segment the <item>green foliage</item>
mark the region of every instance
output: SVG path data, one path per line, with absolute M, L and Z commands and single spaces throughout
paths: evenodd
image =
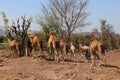
M 48 41 L 49 37 L 45 32 L 40 32 L 39 34 L 43 41 L 44 40 L 46 43 Z
M 59 26 L 57 22 L 56 21 L 56 17 L 54 13 L 50 13 L 45 19 L 46 20 L 39 20 L 38 22 L 42 27 L 43 31 L 47 34 L 50 32 L 55 32 L 56 34 L 59 30 Z
M 1 35 L 0 38 L 0 43 L 2 43 L 6 42 L 6 37 L 5 37 Z
M 107 49 L 118 49 L 120 46 L 120 40 L 119 42 L 120 38 L 119 35 L 116 34 L 113 29 L 113 26 L 109 24 L 106 24 L 107 21 L 105 20 L 101 20 L 101 31 L 102 33 L 101 38 L 103 43 Z
M 5 25 L 7 26 L 9 20 L 8 19 L 5 13 L 6 12 L 1 12 L 3 20 Z

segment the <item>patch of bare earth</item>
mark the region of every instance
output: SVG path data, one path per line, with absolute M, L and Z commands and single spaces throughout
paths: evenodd
M 90 65 L 91 63 L 84 60 L 83 62 L 80 53 L 77 53 L 76 60 L 75 62 L 70 62 L 64 61 L 66 62 L 61 62 L 57 63 L 53 61 L 48 61 L 44 59 L 41 60 L 40 58 L 34 58 L 34 59 L 30 57 L 12 58 L 7 58 L 2 55 L 3 54 L 5 53 L 3 50 L 0 50 L 1 57 L 0 58 L 0 80 L 120 80 L 120 68 L 119 70 L 120 64 L 120 51 L 118 50 L 114 51 L 110 51 L 106 53 L 106 58 L 107 64 L 106 66 L 98 67 L 96 66 L 92 68 L 90 68 Z M 98 63 L 98 60 L 96 60 L 96 63 Z

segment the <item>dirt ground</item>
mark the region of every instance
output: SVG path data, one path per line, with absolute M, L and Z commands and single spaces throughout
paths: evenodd
M 7 58 L 7 56 L 5 55 L 9 54 L 10 51 L 7 49 L 1 49 L 0 52 L 0 80 L 120 80 L 120 68 L 119 70 L 120 64 L 120 50 L 116 50 L 107 52 L 106 55 L 106 60 L 107 64 L 106 66 L 102 66 L 100 67 L 96 66 L 92 68 L 90 68 L 91 61 L 88 62 L 84 60 L 86 59 L 82 59 L 80 53 L 78 52 L 76 57 L 75 62 L 70 62 L 66 61 L 57 63 L 53 61 L 46 61 L 48 60 L 37 58 L 39 57 L 33 58 L 29 57 L 11 58 Z M 98 60 L 96 60 L 96 65 L 98 62 Z

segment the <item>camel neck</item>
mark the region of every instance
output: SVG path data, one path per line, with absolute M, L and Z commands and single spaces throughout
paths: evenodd
M 9 42 L 13 41 L 13 39 L 9 37 L 7 37 L 8 42 L 11 43 Z
M 7 37 L 8 42 L 9 42 L 13 41 L 11 40 L 8 38 Z

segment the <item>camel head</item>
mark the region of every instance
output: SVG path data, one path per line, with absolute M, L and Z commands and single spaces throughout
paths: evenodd
M 49 32 L 49 35 L 54 35 L 54 33 L 53 32 Z

